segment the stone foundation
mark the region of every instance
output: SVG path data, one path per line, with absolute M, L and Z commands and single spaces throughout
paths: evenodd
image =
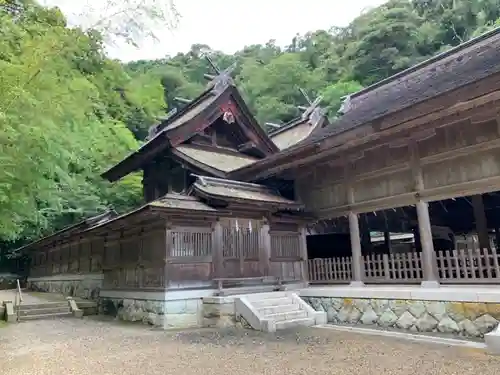
M 455 302 L 449 301 L 434 301 L 391 299 L 324 297 L 309 297 L 303 296 L 302 298 L 318 311 L 323 311 L 327 313 L 328 323 L 357 324 L 368 326 L 377 326 L 387 328 L 394 328 L 416 332 L 436 332 L 447 333 L 469 337 L 483 337 L 487 333 L 495 329 L 500 320 L 500 303 Z
M 137 322 L 167 329 L 180 329 L 201 327 L 205 327 L 204 318 L 204 307 L 202 299 L 204 295 L 214 293 L 211 291 L 188 291 L 182 292 L 176 291 L 172 292 L 166 291 L 159 292 L 123 291 L 102 291 L 99 303 L 99 313 L 102 314 L 112 316 L 124 321 Z
M 203 327 L 213 327 L 222 328 L 236 325 L 234 297 L 207 297 L 203 299 Z
M 48 277 L 32 278 L 28 279 L 27 287 L 33 291 L 44 292 L 57 293 L 69 296 L 93 300 L 98 300 L 102 284 L 103 276 L 102 274 L 85 274 L 79 275 L 69 274 L 67 275 L 57 275 Z

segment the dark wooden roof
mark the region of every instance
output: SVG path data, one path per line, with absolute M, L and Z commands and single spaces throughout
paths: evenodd
M 217 210 L 207 205 L 200 201 L 195 197 L 171 193 L 125 214 L 119 215 L 114 211 L 110 211 L 67 227 L 62 230 L 33 242 L 18 249 L 18 251 L 24 251 L 24 252 L 44 246 L 52 242 L 66 239 L 76 236 L 85 236 L 98 230 L 105 231 L 109 228 L 123 223 L 135 217 L 141 220 L 149 214 L 149 217 L 157 213 L 189 215 L 191 217 L 195 215 L 212 216 L 217 215 Z
M 312 142 L 341 133 L 354 127 L 373 121 L 456 89 L 483 79 L 500 72 L 500 27 L 477 38 L 471 40 L 397 74 L 362 90 L 350 96 L 349 110 L 329 126 L 316 132 L 305 142 Z
M 60 239 L 68 237 L 85 231 L 94 226 L 110 221 L 119 215 L 113 210 L 109 210 L 98 215 L 87 218 L 75 224 L 70 225 L 54 233 L 39 239 L 18 249 L 18 251 L 26 251 L 34 247 L 42 246 L 56 239 Z
M 261 185 L 211 177 L 198 176 L 196 182 L 192 185 L 192 190 L 195 195 L 208 199 L 213 199 L 221 201 L 252 205 L 265 205 L 275 207 L 278 209 L 302 209 L 303 205 L 295 201 L 284 198 L 276 191 L 268 187 Z
M 309 137 L 295 145 L 280 152 L 250 165 L 241 168 L 232 172 L 230 177 L 238 179 L 243 177 L 247 180 L 252 180 L 251 176 L 273 167 L 290 158 L 296 159 L 314 152 L 319 141 L 336 136 L 366 124 L 372 124 L 375 129 L 378 122 L 390 115 L 410 108 L 415 105 L 426 102 L 450 92 L 500 73 L 500 27 L 477 38 L 471 40 L 360 91 L 351 95 L 347 106 L 348 110 L 339 118 L 324 128 L 318 127 Z M 421 116 L 427 113 L 420 113 L 415 116 Z M 457 95 L 456 102 L 461 100 Z
M 309 114 L 306 118 L 302 116 L 294 119 L 283 126 L 270 132 L 269 136 L 276 146 L 281 150 L 289 148 L 309 138 L 314 131 L 328 124 L 328 120 L 325 116 L 321 114 L 321 119 L 317 121 L 313 120 Z
M 206 172 L 209 168 L 212 175 L 222 177 L 224 177 L 232 171 L 255 162 L 260 159 L 246 155 L 214 147 L 206 147 L 199 145 L 181 145 L 172 150 L 173 154 L 184 162 L 190 165 L 196 169 L 205 170 Z
M 198 132 L 209 126 L 222 115 L 225 107 L 229 106 L 234 113 L 237 122 L 242 126 L 244 131 L 264 154 L 268 155 L 278 152 L 279 150 L 258 124 L 235 86 L 229 84 L 221 91 L 216 91 L 211 87 L 177 113 L 166 119 L 156 127 L 156 134 L 137 150 L 101 175 L 104 178 L 110 181 L 115 181 L 134 171 L 139 170 L 145 163 L 153 158 L 164 149 L 178 146 L 192 137 Z

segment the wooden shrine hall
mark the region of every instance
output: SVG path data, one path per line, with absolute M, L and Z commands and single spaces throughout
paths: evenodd
M 216 72 L 203 93 L 193 100 L 181 100 L 185 105 L 152 128 L 146 144 L 101 175 L 112 182 L 136 171 L 142 171 L 145 206 L 133 212 L 81 230 L 69 229 L 27 246 L 33 257 L 31 279 L 46 280 L 56 274 L 81 273 L 80 264 L 96 264 L 88 272 L 105 273 L 103 288 L 130 288 L 130 283 L 146 288 L 146 258 L 164 271 L 162 284 L 165 288 L 200 287 L 207 288 L 220 278 L 272 277 L 290 280 L 324 283 L 418 283 L 427 286 L 437 286 L 441 283 L 500 283 L 500 268 L 496 249 L 487 238 L 500 221 L 491 219 L 496 209 L 490 198 L 500 188 L 500 64 L 500 30 L 494 30 L 347 97 L 338 118 L 330 123 L 319 106 L 320 99 L 309 103 L 300 117 L 267 135 L 253 117 L 230 76 L 231 68 Z M 474 225 L 460 225 L 477 232 L 481 240 L 479 248 L 439 248 L 433 237 L 433 227 L 446 225 L 446 217 L 461 215 L 462 210 L 454 202 L 467 198 L 473 203 Z M 415 246 L 405 253 L 388 252 L 373 254 L 362 250 L 363 219 L 371 229 L 388 232 L 401 230 L 403 212 L 410 212 L 416 229 Z M 339 257 L 339 245 L 332 242 L 329 258 L 307 260 L 306 226 L 321 221 L 345 222 L 349 240 L 348 252 Z M 120 257 L 108 263 L 107 251 Z M 444 207 L 441 213 L 428 207 Z
M 294 199 L 293 185 L 276 179 L 267 184 L 238 181 L 230 178 L 234 170 L 263 159 L 301 141 L 317 127 L 327 122 L 317 102 L 309 103 L 303 114 L 279 131 L 279 142 L 275 144 L 253 117 L 226 69 L 212 76 L 206 90 L 192 101 L 178 100 L 185 104 L 183 108 L 173 111 L 159 124 L 151 129 L 149 137 L 142 147 L 101 175 L 112 182 L 136 171 L 142 171 L 145 205 L 128 214 L 103 216 L 102 220 L 91 219 L 26 246 L 23 250 L 32 253 L 30 278 L 32 286 L 42 290 L 81 288 L 77 282 L 70 283 L 63 281 L 90 278 L 96 281 L 91 289 L 109 290 L 172 290 L 204 288 L 208 289 L 251 284 L 262 285 L 303 282 L 307 280 L 306 224 L 311 221 L 302 204 Z

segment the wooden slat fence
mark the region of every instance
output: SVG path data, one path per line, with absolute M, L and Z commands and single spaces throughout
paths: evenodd
M 423 270 L 422 266 L 421 253 L 412 252 L 414 253 L 382 254 L 371 254 L 363 257 L 364 281 L 368 283 L 413 283 L 423 281 Z
M 495 248 L 490 249 L 465 249 L 437 251 L 435 259 L 439 282 L 453 284 L 467 283 L 474 284 L 500 283 L 500 258 Z M 422 253 L 414 252 L 410 253 L 388 254 L 371 254 L 363 257 L 363 281 L 367 283 L 399 283 L 403 284 L 418 283 L 423 280 L 423 274 Z M 310 283 L 336 283 L 350 281 L 351 260 L 349 257 L 349 275 L 347 279 L 341 265 L 345 263 L 345 258 L 331 258 L 327 259 L 313 259 L 308 261 Z
M 321 258 L 312 259 L 308 261 L 308 265 L 309 283 L 349 283 L 352 279 L 352 257 L 339 257 L 337 258 L 329 258 L 325 259 Z
M 438 274 L 441 282 L 446 283 L 500 283 L 500 275 L 499 258 L 495 248 L 489 249 L 471 249 L 467 249 L 438 251 L 436 255 Z

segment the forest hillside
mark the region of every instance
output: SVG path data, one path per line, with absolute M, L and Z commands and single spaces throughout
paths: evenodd
M 229 55 L 214 51 L 205 45 L 193 45 L 190 51 L 162 59 L 124 64 L 105 57 L 103 36 L 95 30 L 84 31 L 68 27 L 64 15 L 57 9 L 42 8 L 31 0 L 0 0 L 0 263 L 18 245 L 110 207 L 122 212 L 138 205 L 141 199 L 140 175 L 133 175 L 114 185 L 101 181 L 99 173 L 139 146 L 147 134 L 148 128 L 175 106 L 174 97 L 194 98 L 207 84 L 202 75 L 212 71 L 204 56 L 209 54 L 220 69 L 235 63 L 234 77 L 241 91 L 260 123 L 284 123 L 298 115 L 297 105 L 305 105 L 300 87 L 312 96 L 323 95 L 323 104 L 331 118 L 335 117 L 343 96 L 398 72 L 500 25 L 500 0 L 392 0 L 382 6 L 365 12 L 345 28 L 333 27 L 329 30 L 312 30 L 307 34 L 294 37 L 288 46 L 277 46 L 272 40 L 262 45 L 243 46 L 236 54 Z

